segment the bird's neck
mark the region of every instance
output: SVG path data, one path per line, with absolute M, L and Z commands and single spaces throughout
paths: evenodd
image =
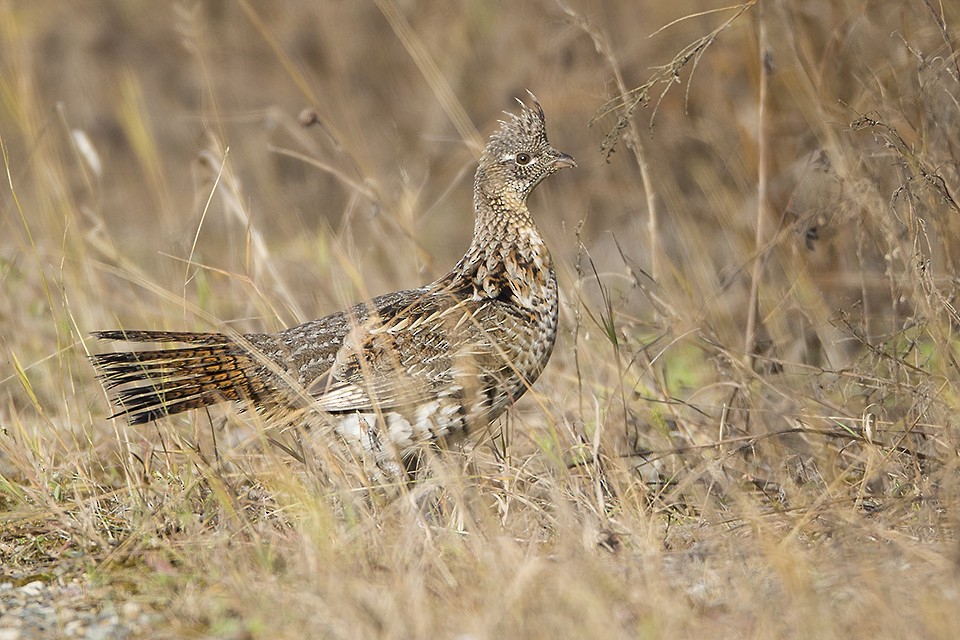
M 475 199 L 476 219 L 473 239 L 465 255 L 447 277 L 452 282 L 467 283 L 476 298 L 502 298 L 509 293 L 515 303 L 525 307 L 535 305 L 546 287 L 555 286 L 551 257 L 541 234 L 524 202 L 516 198 L 484 196 L 479 189 Z

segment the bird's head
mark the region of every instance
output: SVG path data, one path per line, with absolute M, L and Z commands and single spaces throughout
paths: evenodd
M 482 195 L 491 204 L 501 201 L 510 206 L 515 199 L 521 205 L 535 187 L 546 177 L 563 168 L 577 166 L 571 155 L 559 151 L 549 144 L 546 133 L 544 113 L 536 97 L 531 93 L 531 107 L 519 101 L 521 109 L 518 114 L 508 113 L 506 119 L 501 121 L 499 130 L 492 135 L 482 155 L 476 177 L 477 195 Z

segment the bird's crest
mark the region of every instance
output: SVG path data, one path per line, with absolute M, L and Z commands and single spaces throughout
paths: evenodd
M 538 100 L 534 94 L 528 91 L 532 105 L 528 105 L 517 97 L 517 101 L 520 106 L 520 113 L 504 112 L 507 118 L 499 121 L 500 127 L 491 137 L 488 148 L 514 148 L 520 143 L 546 143 L 546 130 L 544 112 Z

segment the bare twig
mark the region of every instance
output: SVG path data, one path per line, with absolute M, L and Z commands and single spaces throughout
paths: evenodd
M 622 131 L 628 127 L 628 123 L 639 106 L 646 106 L 651 100 L 649 92 L 654 86 L 664 85 L 650 118 L 651 128 L 660 104 L 672 86 L 680 82 L 680 72 L 688 63 L 693 62 L 692 75 L 706 51 L 716 41 L 720 34 L 732 25 L 740 17 L 760 0 L 752 0 L 743 4 L 729 8 L 737 10 L 731 17 L 711 32 L 687 45 L 667 64 L 655 68 L 654 73 L 645 83 L 621 94 L 600 107 L 591 122 L 593 124 L 603 117 L 613 112 L 617 112 L 617 122 L 607 134 L 600 147 L 608 159 L 614 151 Z
M 758 23 L 759 85 L 758 98 L 758 169 L 757 208 L 755 228 L 755 249 L 759 252 L 765 243 L 766 233 L 765 223 L 767 215 L 767 154 L 766 111 L 769 68 L 772 63 L 772 53 L 768 46 L 764 6 L 762 2 L 758 7 L 757 17 Z M 759 309 L 759 286 L 767 253 L 758 253 L 752 267 L 744 344 L 744 356 L 748 365 L 752 364 L 757 341 L 757 329 Z
M 376 4 L 411 57 L 463 139 L 478 157 L 483 147 L 483 140 L 434 60 L 418 35 L 413 29 L 394 0 L 376 0 Z
M 648 239 L 650 252 L 650 275 L 655 282 L 659 280 L 659 256 L 661 244 L 659 238 L 659 216 L 656 197 L 645 152 L 638 132 L 632 118 L 628 117 L 623 120 L 623 126 L 628 128 L 630 140 L 629 147 L 633 153 L 639 169 L 646 199 L 648 214 Z M 629 93 L 616 55 L 604 34 L 588 23 L 586 19 L 559 0 L 558 4 L 593 41 L 596 48 L 606 59 L 613 73 L 619 94 L 623 97 Z M 612 148 L 604 155 L 608 159 L 612 152 Z

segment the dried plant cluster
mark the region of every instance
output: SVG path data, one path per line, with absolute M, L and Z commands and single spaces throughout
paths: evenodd
M 935 0 L 858 2 L 762 0 L 731 7 L 722 3 L 546 0 L 534 3 L 102 2 L 76 4 L 0 3 L 0 129 L 4 166 L 0 208 L 0 583 L 82 584 L 89 608 L 134 601 L 144 613 L 125 632 L 164 637 L 752 637 L 953 637 L 960 623 L 957 581 L 960 468 L 957 278 L 960 231 L 960 6 Z M 272 332 L 329 313 L 361 299 L 430 282 L 455 263 L 471 240 L 471 177 L 481 144 L 526 88 L 535 91 L 549 117 L 551 140 L 578 159 L 579 168 L 540 188 L 530 204 L 557 266 L 561 329 L 553 359 L 531 392 L 476 445 L 427 456 L 416 483 L 376 486 L 336 455 L 297 456 L 254 415 L 221 406 L 135 427 L 114 419 L 86 356 L 99 349 L 88 333 L 100 328 Z M 0 630 L 17 615 L 0 588 Z M 66 614 L 55 607 L 49 628 L 66 634 Z

